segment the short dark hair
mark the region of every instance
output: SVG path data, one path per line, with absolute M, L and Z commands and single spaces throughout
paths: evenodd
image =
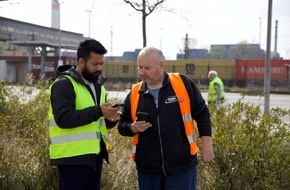
M 103 55 L 107 53 L 107 51 L 103 45 L 98 41 L 94 39 L 86 39 L 79 44 L 77 52 L 77 60 L 79 60 L 79 58 L 83 58 L 86 62 L 88 60 L 91 52 L 98 54 Z

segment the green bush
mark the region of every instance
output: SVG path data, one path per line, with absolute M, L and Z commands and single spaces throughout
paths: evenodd
M 214 131 L 213 141 L 214 143 L 215 160 L 214 165 L 216 173 L 214 183 L 212 184 L 215 189 L 289 189 L 290 185 L 290 166 L 289 168 L 290 158 L 289 154 L 290 150 L 290 125 L 281 119 L 288 117 L 289 120 L 290 111 L 279 108 L 272 109 L 269 114 L 262 114 L 260 108 L 250 103 L 243 103 L 239 101 L 231 105 L 227 105 L 216 111 L 212 110 L 212 119 Z
M 118 134 L 117 126 L 109 131 L 110 133 L 111 144 L 111 148 L 109 152 L 110 164 L 104 163 L 102 185 L 102 190 L 137 190 L 138 188 L 136 172 L 135 166 L 135 162 L 131 158 L 131 138 L 126 138 Z
M 290 159 L 290 126 L 289 122 L 284 122 L 283 118 L 289 121 L 290 111 L 278 108 L 272 109 L 268 115 L 262 114 L 259 107 L 239 101 L 230 105 L 225 105 L 217 110 L 210 109 L 214 132 L 213 137 L 213 144 L 215 155 L 215 161 L 206 165 L 200 161 L 198 165 L 198 189 L 208 190 L 217 189 L 231 189 L 235 190 L 244 189 L 277 189 L 282 190 L 290 189 L 290 171 L 289 167 Z M 49 163 L 49 140 L 47 115 L 49 103 L 47 90 L 48 85 L 46 84 L 35 87 L 21 86 L 17 87 L 0 82 L 0 162 L 0 189 L 10 190 L 14 189 L 27 190 L 52 190 L 57 189 L 57 171 Z M 119 135 L 116 127 L 109 131 L 111 139 L 110 158 L 110 164 L 104 163 L 102 186 L 102 190 L 134 190 L 138 188 L 135 165 L 131 158 L 131 139 Z M 119 102 L 115 98 L 110 102 Z M 200 138 L 197 143 L 200 145 Z
M 55 171 L 49 166 L 48 153 L 48 119 L 47 121 L 48 103 L 47 91 L 43 86 L 35 96 L 35 88 L 24 86 L 17 86 L 19 87 L 5 85 L 1 81 L 0 98 L 1 96 L 0 107 L 0 118 L 1 122 L 0 127 L 0 136 L 1 140 L 0 149 L 0 189 L 10 190 L 11 189 L 54 189 L 56 183 L 55 178 Z

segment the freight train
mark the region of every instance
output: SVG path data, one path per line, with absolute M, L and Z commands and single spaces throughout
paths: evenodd
M 203 85 L 207 85 L 209 81 L 207 75 L 210 70 L 216 70 L 219 76 L 224 82 L 226 86 L 231 87 L 233 86 L 244 87 L 264 86 L 265 66 L 265 60 L 252 60 L 242 59 L 238 60 L 224 59 L 200 59 L 196 60 L 192 59 L 186 60 L 168 60 L 165 64 L 165 71 L 170 72 L 178 72 L 186 75 L 193 79 L 197 83 Z M 104 64 L 104 69 L 103 73 L 107 80 L 117 82 L 117 81 L 128 82 L 134 82 L 138 81 L 138 69 L 135 61 L 120 61 L 118 62 L 108 62 Z M 290 83 L 290 60 L 271 60 L 270 78 L 272 87 L 289 87 Z
M 185 60 L 166 60 L 165 67 L 165 71 L 170 72 L 178 72 L 186 75 L 193 79 L 197 83 L 201 85 L 207 85 L 209 81 L 207 75 L 210 70 L 216 70 L 219 76 L 224 82 L 226 86 L 230 87 L 234 86 L 241 87 L 249 87 L 264 86 L 265 67 L 265 60 L 261 59 L 254 60 L 242 59 L 187 59 Z M 134 83 L 138 81 L 138 70 L 136 61 L 106 61 L 104 65 L 103 74 L 107 79 L 107 81 L 111 82 Z M 272 87 L 290 87 L 290 60 L 271 60 L 270 78 Z M 40 57 L 32 57 L 32 73 L 35 79 L 40 79 L 42 69 L 44 71 L 46 80 L 54 77 L 58 62 L 58 57 L 47 57 L 44 63 L 44 68 L 41 68 L 40 63 Z M 6 57 L 7 62 L 11 64 L 15 63 L 15 65 L 26 64 L 27 66 L 27 57 L 20 58 L 16 57 L 10 58 Z M 63 64 L 75 64 L 75 58 L 67 57 L 62 57 Z M 21 71 L 17 71 L 18 74 Z

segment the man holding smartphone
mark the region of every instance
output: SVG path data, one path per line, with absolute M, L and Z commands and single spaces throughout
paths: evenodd
M 195 129 L 198 129 L 202 142 L 201 154 L 203 163 L 210 163 L 214 158 L 211 137 L 211 124 L 209 111 L 199 90 L 193 81 L 184 75 L 177 73 L 166 73 L 164 70 L 165 63 L 163 54 L 159 49 L 152 47 L 145 47 L 140 52 L 137 60 L 140 82 L 132 86 L 132 89 L 125 99 L 123 110 L 118 126 L 119 133 L 124 136 L 128 136 L 133 137 L 132 144 L 132 157 L 136 163 L 139 188 L 141 190 L 164 190 L 171 189 L 194 190 L 196 189 L 197 146 Z M 138 112 L 146 112 L 149 116 L 150 122 L 141 120 Z M 198 124 L 196 127 L 194 120 Z
M 93 39 L 87 39 L 80 43 L 77 52 L 77 66 L 71 65 L 63 65 L 58 67 L 56 78 L 50 88 L 49 130 L 50 138 L 50 163 L 58 168 L 58 174 L 59 190 L 101 190 L 102 165 L 104 160 L 108 161 L 108 152 L 109 140 L 108 129 L 112 128 L 117 124 L 120 114 L 119 107 L 113 108 L 111 103 L 108 103 L 106 99 L 106 91 L 104 87 L 105 80 L 101 75 L 105 58 L 107 51 L 101 43 Z

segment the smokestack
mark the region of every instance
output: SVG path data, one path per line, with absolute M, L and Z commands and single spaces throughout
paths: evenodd
M 184 44 L 185 42 L 184 47 L 184 59 L 188 59 L 189 53 L 189 46 L 188 33 L 186 33 L 185 41 Z
M 52 7 L 51 22 L 51 27 L 53 28 L 60 29 L 60 5 L 59 0 L 52 0 Z
M 275 41 L 274 52 L 277 53 L 277 39 L 278 25 L 278 20 L 276 20 L 275 25 Z
M 259 17 L 259 44 L 261 48 L 261 41 L 262 31 L 261 33 L 262 29 L 262 19 L 263 18 Z

